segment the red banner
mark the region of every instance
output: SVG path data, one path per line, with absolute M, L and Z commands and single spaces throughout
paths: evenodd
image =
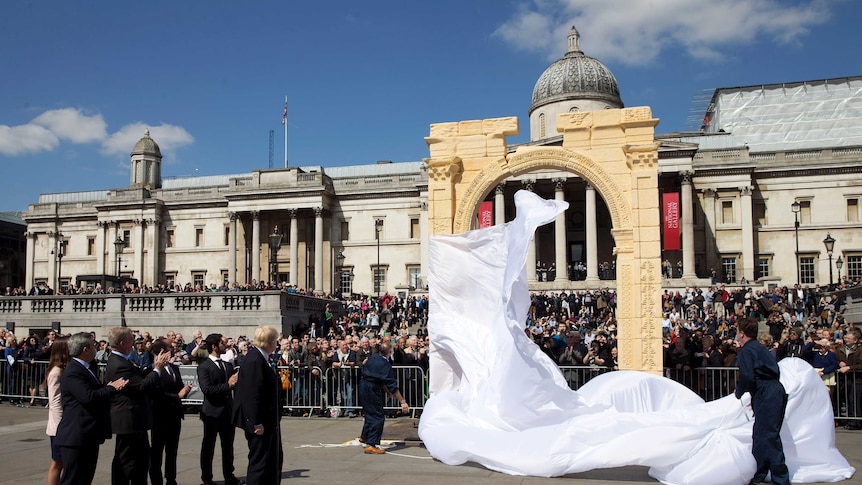
M 664 193 L 662 197 L 663 219 L 664 241 L 664 250 L 681 250 L 680 237 L 680 220 L 679 197 L 679 193 Z
M 493 202 L 491 201 L 486 201 L 481 203 L 479 208 L 478 215 L 478 221 L 477 225 L 479 229 L 490 227 L 494 225 Z

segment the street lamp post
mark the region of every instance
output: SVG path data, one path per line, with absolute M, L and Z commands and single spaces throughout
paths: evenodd
M 125 245 L 125 241 L 119 236 L 118 236 L 114 243 L 116 255 L 116 276 L 119 278 L 121 274 L 121 256 L 123 249 Z
M 380 276 L 380 233 L 382 229 L 383 223 L 383 219 L 375 219 L 375 234 L 377 245 L 377 264 L 373 275 L 374 281 L 377 291 L 377 297 L 379 302 L 380 294 L 380 288 L 381 284 L 379 274 Z
M 58 250 L 57 254 L 58 266 L 58 274 L 57 281 L 55 285 L 55 292 L 59 293 L 61 289 L 60 287 L 62 283 L 62 260 L 65 255 L 65 250 L 66 240 L 62 238 L 62 235 L 60 235 L 60 239 L 58 241 Z
M 795 236 L 796 246 L 795 261 L 797 278 L 796 282 L 798 285 L 801 281 L 800 273 L 799 256 L 799 214 L 801 210 L 801 205 L 798 201 L 794 201 L 791 206 L 793 212 L 795 217 Z
M 841 285 L 841 272 L 844 262 L 841 255 L 840 254 L 835 263 L 835 265 L 838 271 L 838 278 L 837 278 L 839 286 Z
M 339 294 L 342 288 L 341 281 L 342 270 L 345 257 L 343 251 L 344 250 L 337 250 L 335 254 L 335 270 L 333 273 L 333 278 L 332 291 L 333 295 Z
M 271 252 L 270 265 L 270 274 L 271 276 L 270 281 L 275 282 L 277 279 L 277 253 L 282 243 L 283 235 L 278 232 L 278 226 L 276 225 L 273 232 L 269 237 L 270 248 Z M 296 264 L 293 261 L 292 264 Z
M 831 237 L 831 236 L 828 232 L 826 237 L 823 241 L 825 247 L 828 255 L 829 263 L 829 286 L 831 291 L 833 284 L 833 280 L 832 261 L 835 239 Z

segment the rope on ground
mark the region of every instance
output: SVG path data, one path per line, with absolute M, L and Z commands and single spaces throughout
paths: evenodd
M 302 448 L 334 448 L 360 446 L 364 447 L 366 445 L 355 439 L 337 444 L 335 443 L 304 444 L 295 447 L 295 449 Z M 388 451 L 389 449 L 399 445 L 405 445 L 407 444 L 403 441 L 382 440 L 379 447 L 386 450 L 386 454 L 408 458 L 428 460 L 432 460 L 433 458 L 429 456 L 428 457 L 416 456 L 399 453 Z

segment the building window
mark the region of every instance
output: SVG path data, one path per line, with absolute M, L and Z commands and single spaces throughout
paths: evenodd
M 175 233 L 174 229 L 166 229 L 165 240 L 166 238 L 166 248 L 173 248 L 175 245 Z
M 176 272 L 165 272 L 164 275 L 165 286 L 170 289 L 172 289 L 176 284 Z
M 543 140 L 546 136 L 546 125 L 545 114 L 540 112 L 538 121 L 539 123 L 539 138 Z
M 410 239 L 418 239 L 420 236 L 420 227 L 418 218 L 411 218 L 410 223 Z
M 423 288 L 421 276 L 421 268 L 417 266 L 409 266 L 408 269 L 408 278 L 409 284 L 414 290 Z
M 96 238 L 94 237 L 88 237 L 87 240 L 87 256 L 91 256 L 95 255 L 96 251 Z
M 382 266 L 378 267 L 373 267 L 373 285 L 375 293 L 384 293 L 386 286 L 386 268 Z
M 754 217 L 754 221 L 756 225 L 761 227 L 766 226 L 767 222 L 767 210 L 765 202 L 757 202 L 753 204 Z
M 811 223 L 811 201 L 800 201 L 800 223 Z
M 733 211 L 733 201 L 729 200 L 726 200 L 721 202 L 722 214 L 722 224 L 731 224 L 734 222 Z
M 192 272 L 192 276 L 193 284 L 195 289 L 204 289 L 205 283 L 205 272 L 200 271 L 196 272 Z
M 847 255 L 845 264 L 846 278 L 853 280 L 862 279 L 862 255 Z
M 228 270 L 222 270 L 221 273 L 221 281 L 223 285 L 228 287 L 229 289 L 231 281 L 230 283 L 229 277 Z
M 231 227 L 227 226 L 224 229 L 224 246 L 229 246 L 230 244 L 230 228 Z
M 348 241 L 349 239 L 349 221 L 345 220 L 342 220 L 340 224 L 341 232 L 341 240 L 344 241 Z
M 125 243 L 124 248 L 128 248 L 131 247 L 131 243 L 130 230 L 123 230 L 122 233 L 123 234 L 122 239 Z
M 736 255 L 731 257 L 722 257 L 722 267 L 725 283 L 731 283 L 736 281 L 736 273 L 737 259 Z
M 339 285 L 342 295 L 346 297 L 352 294 L 352 287 L 353 273 L 351 268 L 345 268 L 340 269 L 340 281 Z
M 68 291 L 70 286 L 71 282 L 70 278 L 61 278 L 59 282 L 60 289 L 65 293 Z
M 755 279 L 758 279 L 768 277 L 770 274 L 771 256 L 758 256 L 757 259 L 755 269 Z
M 858 222 L 859 220 L 858 203 L 858 199 L 855 198 L 851 199 L 847 199 L 847 222 Z
M 815 284 L 815 257 L 809 256 L 804 256 L 799 258 L 801 284 Z
M 195 246 L 198 247 L 203 247 L 204 243 L 204 233 L 203 228 L 195 228 Z

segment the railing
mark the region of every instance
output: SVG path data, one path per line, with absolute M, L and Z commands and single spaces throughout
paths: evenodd
M 336 417 L 358 413 L 361 409 L 358 387 L 361 368 L 323 370 L 318 367 L 278 367 L 279 375 L 287 375 L 290 383 L 279 395 L 285 415 L 311 417 L 315 415 Z M 48 362 L 32 362 L 0 363 L 0 398 L 27 405 L 31 399 L 37 405 L 45 405 L 47 393 L 44 383 Z M 664 368 L 664 377 L 676 381 L 695 392 L 707 402 L 733 394 L 738 368 L 710 367 L 687 370 Z M 862 372 L 836 373 L 835 385 L 827 388 L 830 395 L 835 419 L 845 424 L 862 426 Z M 408 403 L 414 416 L 423 409 L 428 398 L 428 375 L 421 367 L 407 366 L 392 366 L 403 396 Z M 574 366 L 561 366 L 560 370 L 572 389 L 576 390 L 597 376 L 612 371 L 604 367 Z M 197 365 L 182 365 L 180 369 L 183 381 L 192 384 L 192 390 L 182 402 L 187 406 L 200 406 L 204 400 L 197 381 Z M 393 413 L 401 409 L 394 397 L 389 397 L 383 408 Z M 98 377 L 104 381 L 104 363 L 97 371 Z

